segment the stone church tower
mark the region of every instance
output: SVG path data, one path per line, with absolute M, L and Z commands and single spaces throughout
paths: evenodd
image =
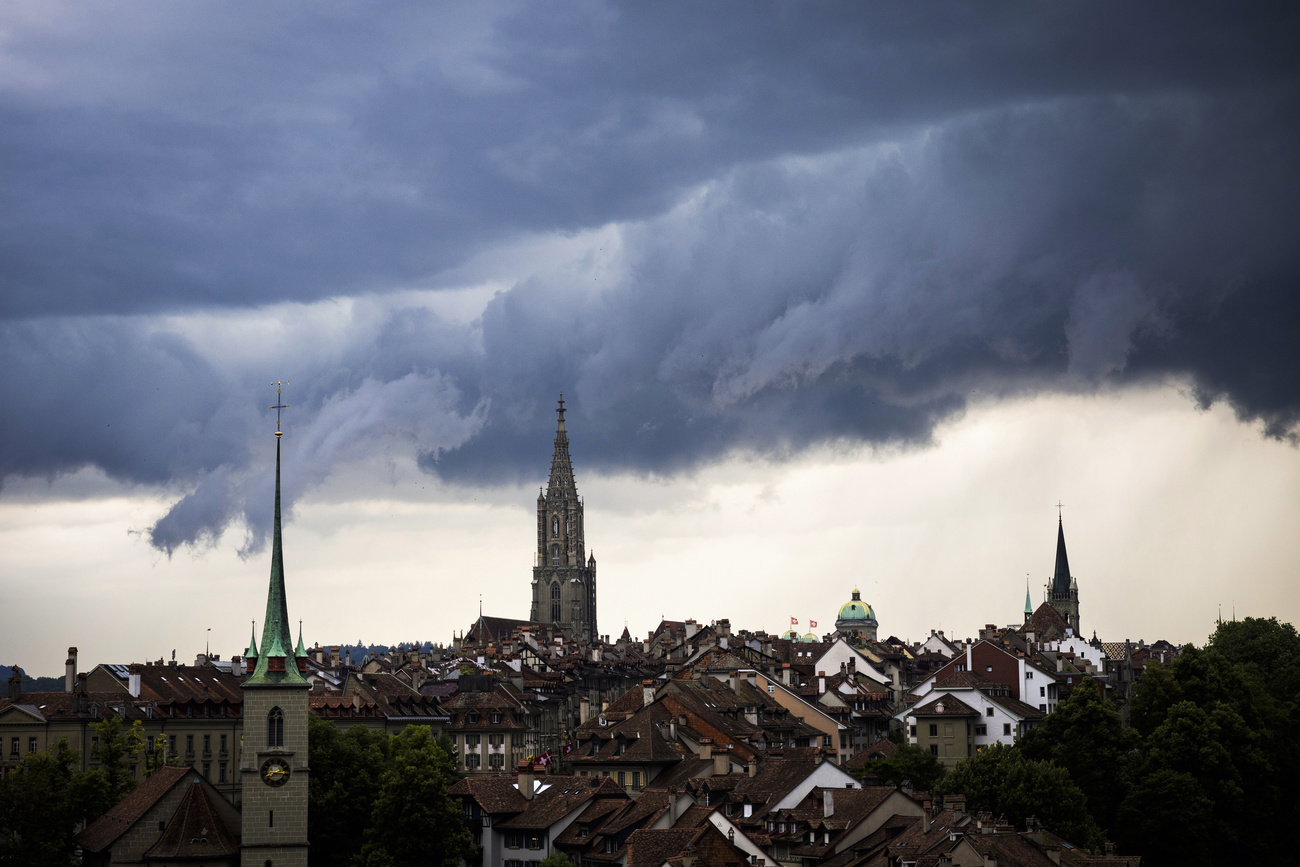
M 1070 573 L 1061 519 L 1058 514 L 1058 535 L 1054 575 L 1048 587 L 1048 602 L 1072 628 L 1075 636 L 1080 636 L 1079 605 L 1079 594 L 1077 582 Z
M 308 852 L 307 806 L 308 802 L 308 742 L 309 684 L 301 670 L 306 662 L 301 637 L 295 649 L 288 617 L 282 552 L 280 476 L 280 432 L 277 420 L 277 448 L 271 574 L 261 643 L 252 671 L 243 684 L 243 760 L 241 768 L 242 814 L 241 864 L 245 867 L 306 867 Z
M 564 402 L 561 394 L 557 411 L 558 422 L 550 475 L 545 491 L 540 493 L 537 502 L 537 527 L 538 539 L 532 582 L 533 595 L 530 618 L 533 622 L 558 624 L 569 638 L 591 642 L 597 638 L 596 562 L 593 554 L 586 559 L 585 546 L 583 504 L 577 494 L 569 453 L 564 414 Z

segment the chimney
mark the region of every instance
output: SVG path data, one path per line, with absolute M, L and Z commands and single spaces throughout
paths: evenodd
M 751 757 L 747 765 L 747 772 L 749 777 L 753 779 L 757 774 L 758 765 L 756 757 Z
M 738 693 L 739 671 L 733 670 L 728 673 L 728 683 L 729 687 L 733 693 Z
M 141 690 L 141 674 L 138 672 L 133 672 L 128 674 L 128 689 L 131 696 L 135 698 L 139 698 Z
M 791 677 L 792 673 L 790 663 L 783 663 L 782 665 L 781 680 L 782 684 L 787 687 L 791 687 Z
M 1112 842 L 1106 842 L 1104 845 L 1104 850 L 1106 858 L 1115 858 L 1115 844 Z
M 834 792 L 830 789 L 823 790 L 823 814 L 824 818 L 831 818 L 834 814 Z
M 65 692 L 70 693 L 74 692 L 77 674 L 77 647 L 68 647 L 68 657 L 65 666 Z
M 952 810 L 956 819 L 960 819 L 964 814 L 965 808 L 965 798 L 964 794 L 949 795 L 947 799 L 949 808 Z
M 526 800 L 531 800 L 534 795 L 534 773 L 532 761 L 521 761 L 517 767 L 518 777 L 518 789 L 522 797 Z
M 643 693 L 643 707 L 649 707 L 655 702 L 655 683 L 653 679 L 647 679 L 642 681 Z
M 678 724 L 675 717 L 669 720 L 669 740 L 675 743 L 678 739 L 678 733 L 677 728 Z
M 696 621 L 692 619 L 685 620 L 685 638 L 688 640 L 694 637 L 698 630 L 698 625 Z
M 712 749 L 712 757 L 714 774 L 720 776 L 728 774 L 730 770 L 730 765 L 729 756 L 726 750 L 718 749 Z
M 668 792 L 668 803 L 670 819 L 669 828 L 675 827 L 679 814 L 678 793 L 675 787 L 671 787 Z
M 707 737 L 702 737 L 699 742 L 698 749 L 698 757 L 702 759 L 712 759 L 712 739 Z
M 8 683 L 9 697 L 14 704 L 17 704 L 21 695 L 22 684 L 22 680 L 19 666 L 15 665 L 12 668 L 12 674 Z
M 586 723 L 590 717 L 590 699 L 586 696 L 581 696 L 579 702 L 579 711 L 580 725 Z
M 923 810 L 922 819 L 922 824 L 923 834 L 928 834 L 930 830 L 931 822 L 930 810 Z

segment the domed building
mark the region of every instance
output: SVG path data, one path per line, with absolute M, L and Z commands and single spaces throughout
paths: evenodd
M 821 639 L 814 633 L 810 631 L 802 636 L 800 640 L 803 643 L 818 643 Z
M 852 593 L 852 598 L 841 607 L 835 625 L 837 632 L 846 637 L 853 636 L 868 640 L 876 640 L 878 623 L 874 612 L 870 605 L 861 600 L 859 589 L 855 588 Z

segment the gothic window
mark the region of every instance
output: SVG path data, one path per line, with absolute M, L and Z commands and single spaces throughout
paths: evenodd
M 559 533 L 559 521 L 558 517 L 552 517 L 552 535 L 558 537 Z
M 560 546 L 556 545 L 551 545 L 551 565 L 560 565 Z
M 274 707 L 268 715 L 268 730 L 267 747 L 283 747 L 284 725 L 284 719 L 283 714 L 280 708 Z
M 561 617 L 561 593 L 559 584 L 557 583 L 552 585 L 551 590 L 551 608 L 552 614 L 550 619 L 554 622 L 558 622 Z

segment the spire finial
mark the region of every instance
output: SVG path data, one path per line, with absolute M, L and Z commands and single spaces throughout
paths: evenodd
M 287 381 L 278 381 L 274 384 L 277 386 L 277 404 L 268 407 L 268 409 L 275 409 L 277 413 L 275 434 L 278 440 L 283 434 L 280 429 L 281 422 L 281 418 L 280 414 L 282 409 L 289 408 L 289 405 L 282 402 L 282 386 L 289 383 Z
M 1062 522 L 1062 515 L 1063 503 L 1058 500 L 1057 506 L 1058 508 L 1058 523 Z

